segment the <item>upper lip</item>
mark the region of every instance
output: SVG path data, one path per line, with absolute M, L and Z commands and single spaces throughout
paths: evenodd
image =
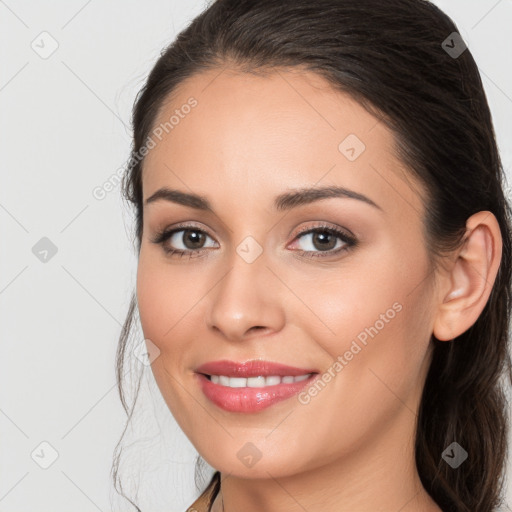
M 208 375 L 219 375 L 231 377 L 242 377 L 271 376 L 298 376 L 313 373 L 318 373 L 316 369 L 294 367 L 278 363 L 262 360 L 251 360 L 243 363 L 227 360 L 221 360 L 208 362 L 196 368 L 196 372 Z

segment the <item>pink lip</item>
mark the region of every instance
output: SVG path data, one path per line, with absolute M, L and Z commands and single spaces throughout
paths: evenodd
M 212 362 L 202 365 L 196 369 L 196 376 L 203 392 L 208 399 L 216 405 L 226 411 L 248 413 L 257 412 L 276 403 L 294 396 L 311 383 L 318 375 L 317 370 L 300 368 L 264 361 L 250 361 L 246 363 L 238 363 L 224 360 Z M 308 378 L 299 382 L 289 383 L 282 383 L 272 386 L 253 388 L 254 387 L 233 388 L 212 383 L 205 375 L 224 375 L 230 377 L 283 376 L 297 376 L 313 373 Z
M 230 377 L 247 377 L 266 376 L 297 376 L 312 373 L 318 373 L 318 370 L 309 368 L 300 368 L 262 360 L 253 360 L 242 363 L 226 360 L 220 360 L 207 363 L 200 366 L 196 369 L 196 372 L 208 375 L 224 375 Z

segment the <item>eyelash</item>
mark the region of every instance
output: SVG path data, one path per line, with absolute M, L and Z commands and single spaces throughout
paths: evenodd
M 356 238 L 337 228 L 325 224 L 321 224 L 316 226 L 302 229 L 296 235 L 295 239 L 301 238 L 310 233 L 327 233 L 336 236 L 344 242 L 346 245 L 335 250 L 323 251 L 304 251 L 298 250 L 295 251 L 308 258 L 325 257 L 329 257 L 351 249 L 356 246 L 358 242 Z M 164 243 L 176 233 L 182 231 L 193 231 L 202 233 L 210 237 L 207 232 L 193 225 L 186 224 L 177 226 L 169 230 L 165 229 L 157 233 L 151 242 L 157 244 L 162 245 L 163 249 L 168 256 L 173 257 L 182 257 L 188 254 L 189 257 L 192 257 L 194 253 L 201 253 L 209 249 L 199 249 L 195 250 L 191 249 L 185 251 L 178 249 L 169 249 L 165 248 Z

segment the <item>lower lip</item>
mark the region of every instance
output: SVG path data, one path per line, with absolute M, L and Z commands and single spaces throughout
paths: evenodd
M 297 394 L 305 387 L 311 384 L 318 374 L 313 374 L 308 378 L 298 382 L 255 388 L 251 387 L 237 388 L 233 388 L 216 384 L 209 380 L 205 375 L 196 373 L 198 379 L 203 392 L 209 400 L 222 409 L 231 412 L 253 413 L 265 409 L 276 403 L 287 399 Z

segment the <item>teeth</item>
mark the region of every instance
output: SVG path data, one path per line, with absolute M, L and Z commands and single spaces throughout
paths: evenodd
M 265 378 L 265 386 L 268 386 L 277 385 L 281 383 L 281 377 L 277 376 L 269 376 Z
M 219 375 L 211 375 L 210 378 L 212 383 L 234 388 L 249 387 L 260 387 L 273 386 L 282 383 L 286 384 L 303 381 L 313 374 L 306 374 L 294 377 L 295 376 L 261 376 L 246 378 L 234 377 L 230 377 Z
M 246 379 L 247 383 L 246 384 L 247 387 L 264 387 L 266 384 L 266 378 L 263 376 L 256 376 L 258 377 L 254 377 L 248 378 Z

